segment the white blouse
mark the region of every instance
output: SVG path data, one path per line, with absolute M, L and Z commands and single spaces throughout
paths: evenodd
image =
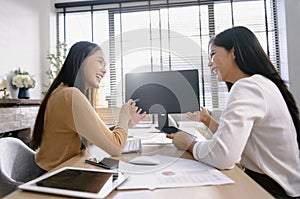
M 194 158 L 219 169 L 228 169 L 233 167 L 238 161 L 247 168 L 256 172 L 268 175 L 283 187 L 288 195 L 293 196 L 300 196 L 300 163 L 298 145 L 296 139 L 296 131 L 292 119 L 285 102 L 279 90 L 275 84 L 268 79 L 260 75 L 254 75 L 250 77 L 238 80 L 231 89 L 227 101 L 226 107 L 223 112 L 220 121 L 219 128 L 214 134 L 211 139 L 201 142 L 195 144 L 193 150 Z

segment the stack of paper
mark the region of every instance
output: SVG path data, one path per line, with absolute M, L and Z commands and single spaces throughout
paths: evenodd
M 128 175 L 128 179 L 122 184 L 117 189 L 153 189 L 160 188 L 183 187 L 199 186 L 208 185 L 217 185 L 233 183 L 235 182 L 218 170 L 202 163 L 194 160 L 185 159 L 166 156 L 160 155 L 156 155 L 152 157 L 159 159 L 160 163 L 159 165 L 152 166 L 132 165 L 124 162 L 120 162 L 119 166 L 119 170 L 127 175 Z

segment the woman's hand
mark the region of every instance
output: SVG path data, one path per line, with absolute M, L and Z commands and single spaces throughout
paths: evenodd
M 119 119 L 118 124 L 123 127 L 127 127 L 126 128 L 128 127 L 128 123 L 130 120 L 130 103 L 128 102 L 124 104 L 123 105 L 121 109 L 120 108 Z
M 194 145 L 197 142 L 191 136 L 184 132 L 176 132 L 178 133 L 171 134 L 167 134 L 166 137 L 172 139 L 172 143 L 179 149 L 183 150 L 187 150 L 192 153 Z
M 186 115 L 187 118 L 193 121 L 203 122 L 205 124 L 209 124 L 211 117 L 211 116 L 208 111 L 205 107 L 201 107 L 200 111 L 196 111 L 192 113 L 193 112 L 187 112 Z
M 138 123 L 143 119 L 145 118 L 146 114 L 146 112 L 141 113 L 142 111 L 142 109 L 136 106 L 136 104 L 134 100 L 130 99 L 127 103 L 129 104 L 129 109 L 130 119 L 129 126 L 132 127 L 136 125 Z

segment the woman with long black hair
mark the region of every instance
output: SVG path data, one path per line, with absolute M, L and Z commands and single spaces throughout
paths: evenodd
M 199 111 L 198 120 L 208 126 L 213 134 L 211 139 L 205 141 L 197 142 L 184 133 L 180 132 L 174 135 L 167 135 L 172 139 L 175 146 L 181 149 L 186 149 L 192 153 L 195 159 L 220 169 L 230 169 L 238 162 L 244 167 L 247 174 L 268 191 L 276 198 L 300 198 L 300 161 L 299 157 L 300 129 L 299 113 L 295 100 L 277 71 L 264 51 L 255 35 L 248 28 L 239 26 L 228 29 L 216 35 L 213 39 L 209 47 L 210 56 L 212 61 L 211 70 L 218 75 L 219 80 L 232 83 L 225 108 L 219 122 L 213 120 L 204 107 Z M 191 114 L 190 112 L 190 119 L 194 119 Z
M 83 138 L 96 145 L 111 155 L 117 156 L 122 153 L 127 137 L 128 125 L 134 125 L 144 118 L 146 113 L 141 113 L 141 109 L 136 106 L 135 102 L 131 99 L 122 106 L 117 121 L 117 125 L 112 128 L 108 128 L 96 112 L 94 108 L 86 96 L 89 90 L 99 88 L 99 84 L 106 73 L 106 63 L 104 54 L 102 50 L 97 44 L 85 41 L 81 41 L 76 43 L 72 46 L 60 71 L 47 92 L 40 106 L 33 131 L 31 146 L 34 149 L 38 149 L 35 158 L 37 163 L 43 171 L 47 171 L 54 168 L 63 162 L 80 153 L 86 147 L 82 139 Z

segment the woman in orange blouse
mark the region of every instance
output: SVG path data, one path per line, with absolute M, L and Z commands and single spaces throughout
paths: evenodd
M 141 109 L 136 106 L 132 99 L 123 105 L 120 111 L 117 125 L 113 128 L 108 128 L 98 115 L 85 95 L 89 89 L 99 88 L 99 84 L 106 72 L 106 62 L 103 52 L 99 46 L 90 42 L 81 41 L 74 44 L 71 48 L 60 72 L 51 85 L 42 102 L 36 119 L 31 142 L 31 147 L 38 150 L 36 154 L 36 161 L 40 168 L 47 171 L 53 168 L 72 157 L 80 153 L 85 147 L 82 143 L 82 137 L 86 138 L 89 142 L 93 143 L 111 155 L 117 156 L 121 154 L 127 138 L 128 125 L 133 125 L 137 123 L 145 117 L 146 113 L 141 113 Z

